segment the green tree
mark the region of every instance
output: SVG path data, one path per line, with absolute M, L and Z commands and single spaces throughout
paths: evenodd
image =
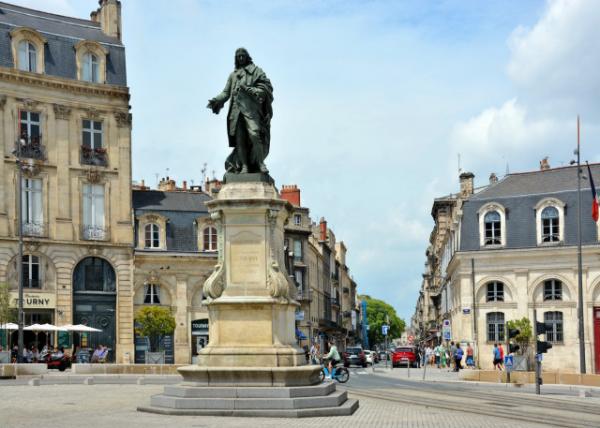
M 136 329 L 135 330 L 138 335 L 148 337 L 150 341 L 151 352 L 157 351 L 161 337 L 172 334 L 174 332 L 176 325 L 175 319 L 168 308 L 157 306 L 147 306 L 138 310 L 135 316 Z
M 17 320 L 16 313 L 16 309 L 10 307 L 10 292 L 8 284 L 4 283 L 0 283 L 0 324 L 4 324 L 9 322 L 13 322 Z M 2 330 L 0 333 L 1 338 L 0 343 L 3 347 L 7 346 L 6 331 Z
M 367 295 L 359 296 L 360 300 L 365 300 L 367 303 L 367 318 L 369 325 L 369 333 L 368 331 L 369 342 L 371 346 L 383 342 L 385 338 L 382 333 L 382 325 L 386 324 L 387 315 L 389 318 L 389 324 L 388 339 L 399 338 L 405 329 L 405 321 L 398 317 L 395 310 L 392 306 L 381 300 L 372 298 Z
M 521 348 L 516 352 L 521 355 L 526 355 L 530 344 L 532 340 L 533 334 L 532 325 L 530 321 L 527 317 L 523 317 L 522 319 L 518 320 L 511 320 L 507 321 L 507 329 L 517 329 L 521 332 L 515 337 L 513 339 Z

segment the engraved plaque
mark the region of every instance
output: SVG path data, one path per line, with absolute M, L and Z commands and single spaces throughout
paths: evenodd
M 231 281 L 234 283 L 259 283 L 262 278 L 261 272 L 265 269 L 262 262 L 262 247 L 260 241 L 244 241 L 240 242 L 231 243 L 231 262 L 230 266 L 231 272 Z

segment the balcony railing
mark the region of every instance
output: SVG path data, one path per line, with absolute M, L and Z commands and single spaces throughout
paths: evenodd
M 104 148 L 96 148 L 94 149 L 90 147 L 82 145 L 81 148 L 81 163 L 86 165 L 107 166 L 108 162 L 107 150 Z
M 24 220 L 22 223 L 23 236 L 46 237 L 47 235 L 48 225 L 44 222 L 32 222 Z M 15 223 L 15 227 L 18 234 L 18 229 L 19 225 L 17 220 Z
M 108 239 L 108 228 L 104 226 L 90 225 L 82 225 L 82 240 L 88 240 L 103 241 Z
M 306 290 L 298 290 L 296 296 L 296 300 L 299 301 L 311 301 L 311 295 L 310 291 Z
M 22 135 L 20 142 L 16 143 L 14 154 L 15 156 L 19 154 L 19 147 L 20 149 L 20 158 L 26 158 L 40 160 L 46 160 L 46 155 L 45 148 L 42 143 L 42 135 L 29 137 L 26 135 Z
M 339 308 L 340 304 L 339 299 L 337 298 L 331 298 L 331 304 L 334 306 L 338 306 Z

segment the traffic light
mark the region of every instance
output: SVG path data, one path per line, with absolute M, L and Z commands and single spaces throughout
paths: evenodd
M 520 334 L 520 330 L 518 329 L 508 329 L 507 334 L 508 332 L 508 342 L 509 340 L 508 348 L 508 352 L 509 354 L 514 353 L 520 349 L 520 345 L 510 343 L 510 339 L 514 338 Z
M 537 340 L 537 336 L 542 334 L 546 334 L 546 332 L 552 330 L 552 325 L 537 321 L 536 322 L 536 354 L 548 353 L 546 352 L 552 348 L 552 344 L 548 342 L 544 341 Z

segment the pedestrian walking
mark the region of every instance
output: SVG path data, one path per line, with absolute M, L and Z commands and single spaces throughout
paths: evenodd
M 466 354 L 466 366 L 469 367 L 473 368 L 475 367 L 474 360 L 474 351 L 470 344 L 471 343 L 467 343 Z
M 454 371 L 457 372 L 462 368 L 462 364 L 461 366 L 463 355 L 464 355 L 463 350 L 460 346 L 459 342 L 456 345 L 456 349 L 454 355 Z
M 438 369 L 440 368 L 441 360 L 441 355 L 443 350 L 441 345 L 437 345 L 434 349 L 435 363 Z
M 455 356 L 457 348 L 454 341 L 450 341 L 449 356 L 449 369 L 451 369 L 455 371 Z
M 499 348 L 497 343 L 494 344 L 493 353 L 493 359 L 494 369 L 502 370 L 501 363 L 501 356 Z
M 498 348 L 500 352 L 500 365 L 503 370 L 504 368 L 504 359 L 505 353 L 503 347 L 501 343 L 499 343 L 498 346 Z

